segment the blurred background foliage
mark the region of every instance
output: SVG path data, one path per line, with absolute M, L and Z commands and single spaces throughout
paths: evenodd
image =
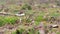
M 11 16 L 0 16 L 0 26 L 2 26 L 6 24 L 12 24 L 12 25 L 16 24 L 16 21 L 21 21 L 20 20 L 20 18 L 22 22 L 21 23 L 23 24 L 19 24 L 20 26 L 23 25 L 25 27 L 27 24 L 29 28 L 29 26 L 32 27 L 40 25 L 41 21 L 42 23 L 43 21 L 45 26 L 50 26 L 49 25 L 52 20 L 52 19 L 49 18 L 54 17 L 52 18 L 57 19 L 51 23 L 52 25 L 52 23 L 55 24 L 55 22 L 59 24 L 58 20 L 59 21 L 60 21 L 59 17 L 60 19 L 60 0 L 0 0 L 0 12 L 4 12 L 12 14 L 20 14 L 18 13 L 23 12 L 23 13 L 26 15 L 21 17 Z M 21 29 L 17 30 L 11 34 L 17 34 L 17 32 L 21 34 L 23 33 L 24 34 L 24 33 L 27 34 L 39 34 L 38 30 L 36 31 L 35 32 L 34 28 L 30 29 L 30 31 L 27 27 L 26 29 Z M 35 21 L 34 22 L 32 26 L 29 25 L 33 22 L 31 21 Z M 59 34 L 60 31 L 56 33 L 57 34 Z M 25 30 L 28 29 L 27 31 Z M 22 10 L 23 10 L 24 11 L 22 11 Z M 55 17 L 57 18 L 54 18 Z M 21 22 L 19 22 L 19 23 L 20 23 Z M 35 25 L 34 26 L 34 24 L 35 24 Z M 46 24 L 47 25 L 45 25 L 45 24 Z M 49 28 L 48 27 L 48 29 L 49 29 Z M 54 30 L 53 29 L 53 31 L 54 31 Z

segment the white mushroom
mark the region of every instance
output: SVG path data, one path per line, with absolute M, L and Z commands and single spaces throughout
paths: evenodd
M 14 15 L 20 16 L 24 16 L 26 14 L 22 13 L 24 14 L 16 14 Z
M 58 28 L 58 25 L 52 25 L 53 28 Z

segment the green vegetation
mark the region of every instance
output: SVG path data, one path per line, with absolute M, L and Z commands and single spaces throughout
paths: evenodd
M 5 16 L 7 17 L 1 16 L 0 17 L 0 26 L 2 26 L 9 23 L 10 24 L 15 24 L 17 22 L 15 21 L 19 19 L 17 17 Z
M 51 23 L 53 26 L 55 24 L 57 25 L 60 26 L 60 0 L 49 0 L 47 1 L 47 0 L 0 0 L 0 12 L 5 12 L 6 13 L 14 15 L 14 16 L 9 15 L 7 16 L 7 15 L 5 16 L 5 14 L 4 14 L 4 16 L 3 16 L 3 13 L 1 14 L 1 16 L 0 16 L 0 27 L 5 27 L 6 28 L 6 31 L 8 29 L 8 30 L 12 30 L 12 34 L 41 34 L 39 33 L 39 30 L 41 28 L 45 30 L 45 29 L 49 31 L 47 33 L 49 33 L 50 31 L 53 31 L 56 32 L 56 34 L 60 34 L 60 32 L 57 32 L 58 29 L 60 31 L 59 29 L 60 29 L 60 28 L 56 28 L 55 30 L 54 28 L 50 27 Z M 26 14 L 23 16 L 18 17 L 18 16 L 15 16 L 16 14 L 19 14 L 20 15 L 19 13 L 21 12 L 22 13 Z M 43 23 L 43 26 L 41 25 L 41 27 L 39 26 L 41 22 Z M 6 24 L 6 25 L 10 25 L 11 24 L 12 26 L 6 26 L 6 27 L 4 26 Z M 18 28 L 17 29 L 13 31 L 13 29 Z M 42 28 L 44 26 L 44 28 Z M 34 27 L 36 27 L 36 29 Z M 20 14 L 23 15 L 23 14 Z M 4 29 L 4 28 L 1 28 Z M 22 18 L 20 19 L 20 18 Z M 45 28 L 45 27 L 47 27 Z M 11 28 L 9 29 L 9 28 Z M 12 28 L 14 28 L 12 29 Z M 10 32 L 11 33 L 11 31 Z M 15 15 L 14 15 L 15 14 Z M 17 22 L 18 22 L 18 23 Z M 39 28 L 38 28 L 39 27 Z M 47 29 L 46 28 L 47 28 Z M 51 28 L 52 28 L 52 29 Z M 46 31 L 45 32 L 46 32 Z
M 60 32 L 55 33 L 58 34 L 60 34 Z
M 25 9 L 31 10 L 32 8 L 30 5 L 26 4 L 25 3 L 22 7 L 23 10 L 27 10 Z
M 21 29 L 17 30 L 14 32 L 11 33 L 14 34 L 39 34 L 38 30 L 35 31 L 32 27 L 32 29 L 24 30 L 26 29 Z

